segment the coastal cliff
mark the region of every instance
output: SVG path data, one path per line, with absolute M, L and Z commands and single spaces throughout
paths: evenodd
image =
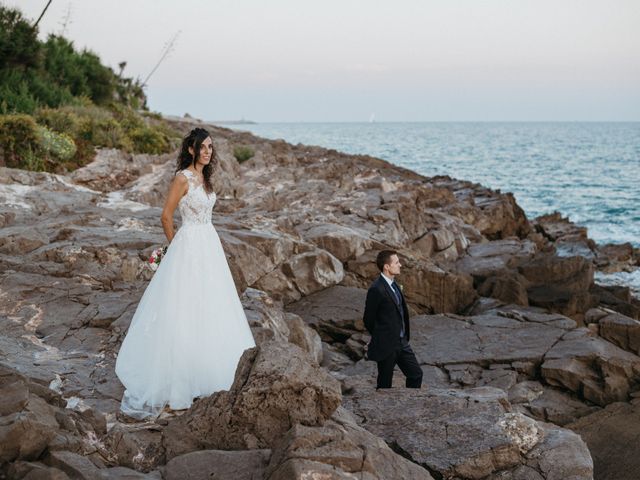
M 216 478 L 517 479 L 594 478 L 603 478 L 630 479 L 640 464 L 631 439 L 640 410 L 640 303 L 626 288 L 596 286 L 593 271 L 622 269 L 638 264 L 640 253 L 629 246 L 596 246 L 585 231 L 555 214 L 529 221 L 513 196 L 450 177 L 428 178 L 375 158 L 270 140 L 210 125 L 220 160 L 215 187 L 219 195 L 213 217 L 258 346 L 242 357 L 231 389 L 197 401 L 187 412 L 165 413 L 156 422 L 134 422 L 117 414 L 123 389 L 114 374 L 115 355 L 151 273 L 145 263 L 151 251 L 165 242 L 159 220 L 161 206 L 174 170 L 174 155 L 136 155 L 102 149 L 91 164 L 64 175 L 0 168 L 0 443 L 0 471 L 7 478 Z M 362 359 L 368 338 L 361 319 L 366 289 L 376 274 L 374 255 L 384 246 L 398 250 L 404 265 L 400 281 L 412 310 L 412 345 L 424 371 L 424 388 L 416 392 L 402 388 L 375 392 L 375 364 Z M 238 145 L 252 150 L 253 156 L 240 164 L 232 154 Z M 172 120 L 174 129 L 187 131 L 196 121 Z

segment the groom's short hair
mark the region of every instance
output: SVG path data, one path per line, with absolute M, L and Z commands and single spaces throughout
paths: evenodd
M 376 264 L 380 271 L 382 272 L 385 264 L 389 264 L 390 262 L 391 256 L 396 255 L 397 255 L 397 252 L 392 250 L 383 250 L 378 253 L 376 260 Z

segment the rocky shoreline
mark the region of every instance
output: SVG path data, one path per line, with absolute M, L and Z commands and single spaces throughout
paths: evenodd
M 232 390 L 198 400 L 188 412 L 165 413 L 156 422 L 134 422 L 117 414 L 122 388 L 113 371 L 115 355 L 151 273 L 144 263 L 152 249 L 165 242 L 159 220 L 161 204 L 173 171 L 173 155 L 130 155 L 114 150 L 100 150 L 94 162 L 65 176 L 0 168 L 0 478 L 89 478 L 386 479 L 632 479 L 640 465 L 637 443 L 640 417 L 640 302 L 627 288 L 597 285 L 593 273 L 629 270 L 640 265 L 640 252 L 629 245 L 596 245 L 583 229 L 554 214 L 529 221 L 513 196 L 447 177 L 428 178 L 369 156 L 355 156 L 321 148 L 261 139 L 250 134 L 211 126 L 221 159 L 215 186 L 220 195 L 212 218 L 219 233 L 258 346 L 243 355 Z M 404 266 L 401 281 L 412 310 L 412 344 L 424 371 L 423 390 L 374 391 L 375 365 L 362 359 L 367 337 L 362 320 L 365 290 L 375 275 L 374 254 L 385 245 L 400 251 Z M 236 145 L 252 147 L 255 157 L 239 165 L 231 152 Z M 176 129 L 190 129 L 190 120 L 173 120 Z

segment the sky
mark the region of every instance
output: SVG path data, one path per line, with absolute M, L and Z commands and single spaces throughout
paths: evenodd
M 125 75 L 143 79 L 150 73 L 168 42 L 178 34 L 173 50 L 151 77 L 146 89 L 151 110 L 174 115 L 188 114 L 207 120 L 233 120 L 243 118 L 261 122 L 368 121 L 373 115 L 377 121 L 640 121 L 640 0 L 248 0 L 54 0 L 40 23 L 40 36 L 62 32 L 80 48 L 89 48 L 116 70 L 119 62 L 126 61 Z M 19 7 L 28 18 L 36 20 L 47 0 L 0 0 L 6 6 Z

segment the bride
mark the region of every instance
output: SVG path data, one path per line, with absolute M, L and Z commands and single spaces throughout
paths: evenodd
M 163 228 L 169 242 L 167 251 L 139 303 L 117 357 L 115 371 L 125 388 L 120 410 L 135 418 L 157 416 L 165 406 L 174 410 L 187 409 L 196 397 L 207 396 L 217 391 L 229 389 L 233 381 L 237 363 L 244 350 L 253 347 L 255 343 L 236 291 L 220 240 L 211 222 L 212 210 L 216 200 L 211 178 L 216 162 L 212 139 L 206 130 L 195 127 L 183 141 L 177 164 L 177 168 L 161 217 Z M 181 212 L 182 226 L 174 236 L 173 215 L 176 208 Z

